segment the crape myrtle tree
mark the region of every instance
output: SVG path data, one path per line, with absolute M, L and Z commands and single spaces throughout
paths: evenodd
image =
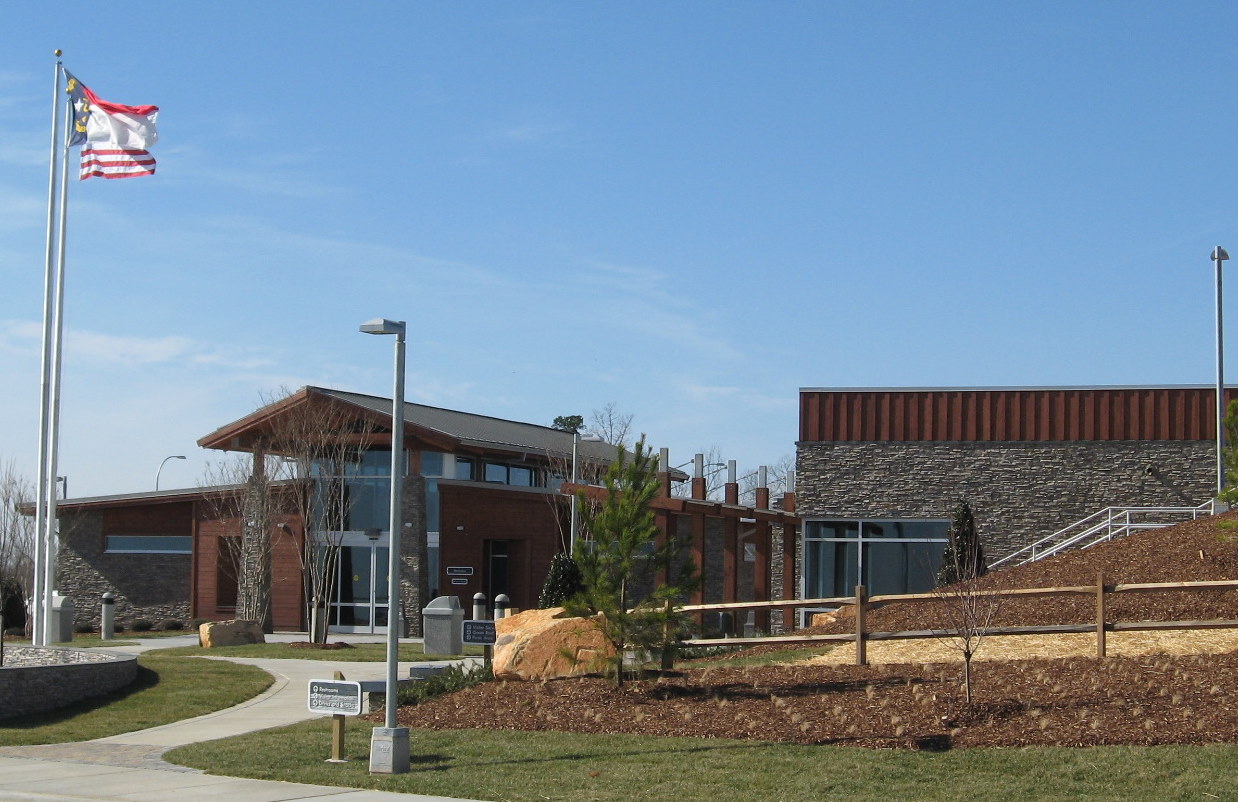
M 605 497 L 595 506 L 583 506 L 581 534 L 574 557 L 580 569 L 582 588 L 566 605 L 569 613 L 586 617 L 602 613 L 598 626 L 617 654 L 612 666 L 617 686 L 623 687 L 623 654 L 630 648 L 640 653 L 668 647 L 667 632 L 677 632 L 685 622 L 673 610 L 673 602 L 683 599 L 700 582 L 696 566 L 682 554 L 681 545 L 675 537 L 660 538 L 652 502 L 659 492 L 657 458 L 646 446 L 643 434 L 630 453 L 618 445 L 615 458 L 604 475 Z
M 959 501 L 949 531 L 949 541 L 944 551 L 934 593 L 938 600 L 942 625 L 933 632 L 948 645 L 960 653 L 963 659 L 962 685 L 966 704 L 972 704 L 972 661 L 990 627 L 994 624 L 1005 597 L 997 593 L 1000 583 L 981 581 L 987 570 L 972 510 L 966 501 Z
M 224 487 L 209 496 L 221 511 L 237 513 L 242 521 L 242 537 L 221 538 L 221 549 L 230 550 L 229 560 L 236 568 L 238 618 L 262 622 L 265 628 L 270 626 L 273 550 L 279 538 L 291 538 L 299 561 L 312 643 L 323 643 L 326 638 L 326 613 L 338 568 L 343 536 L 354 499 L 348 485 L 349 473 L 372 443 L 377 425 L 328 399 L 312 396 L 273 415 L 252 460 L 222 464 L 208 474 L 208 484 Z M 297 516 L 305 527 L 300 537 L 276 520 L 281 516 Z M 263 407 L 278 405 L 293 397 L 287 389 L 263 400 Z

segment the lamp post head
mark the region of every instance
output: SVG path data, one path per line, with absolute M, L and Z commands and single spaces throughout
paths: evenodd
M 1211 255 L 1212 261 L 1217 262 L 1225 261 L 1229 259 L 1228 254 L 1224 248 L 1217 246 L 1213 251 Z
M 394 321 L 382 318 L 375 318 L 360 325 L 359 331 L 363 333 L 379 335 L 389 335 L 393 334 L 403 337 L 406 330 L 406 325 L 404 321 Z

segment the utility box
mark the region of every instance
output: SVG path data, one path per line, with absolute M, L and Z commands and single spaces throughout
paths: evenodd
M 434 599 L 422 610 L 423 616 L 424 651 L 428 654 L 457 655 L 463 653 L 462 628 L 465 614 L 457 596 L 441 596 Z
M 51 633 L 53 642 L 67 642 L 73 640 L 74 618 L 74 604 L 72 598 L 58 594 L 54 592 L 52 598 Z

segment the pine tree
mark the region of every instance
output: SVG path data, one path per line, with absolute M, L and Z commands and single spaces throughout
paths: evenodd
M 659 491 L 656 460 L 642 436 L 630 455 L 621 447 L 603 479 L 607 497 L 595 507 L 582 504 L 584 540 L 578 542 L 575 559 L 581 570 L 582 590 L 566 605 L 573 614 L 587 616 L 603 614 L 602 632 L 617 652 L 614 666 L 617 685 L 622 685 L 624 649 L 647 650 L 667 647 L 667 633 L 677 631 L 683 623 L 671 609 L 673 601 L 680 600 L 695 587 L 699 579 L 695 564 L 682 557 L 680 544 L 674 536 L 659 541 L 659 530 L 651 503 Z M 653 590 L 637 599 L 635 588 L 652 584 Z M 657 581 L 665 574 L 666 582 Z
M 540 596 L 538 605 L 540 609 L 545 609 L 564 606 L 569 599 L 581 592 L 582 588 L 581 570 L 571 556 L 563 552 L 559 552 L 554 556 Z

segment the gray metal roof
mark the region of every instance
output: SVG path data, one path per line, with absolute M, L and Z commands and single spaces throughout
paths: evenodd
M 458 440 L 463 444 L 486 450 L 524 453 L 543 458 L 550 455 L 571 457 L 573 437 L 571 433 L 545 426 L 508 420 L 482 415 L 406 402 L 403 415 L 408 423 L 438 432 Z M 385 415 L 390 415 L 392 404 L 391 399 L 318 387 L 307 387 L 306 389 Z M 590 460 L 612 462 L 616 454 L 616 447 L 608 443 L 582 440 L 579 445 L 579 455 Z

